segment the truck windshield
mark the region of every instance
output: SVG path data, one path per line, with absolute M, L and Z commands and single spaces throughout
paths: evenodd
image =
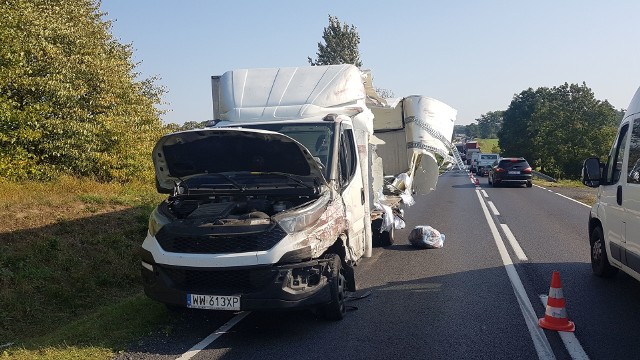
M 243 128 L 262 129 L 281 133 L 290 137 L 296 140 L 306 147 L 314 157 L 318 159 L 324 167 L 325 177 L 328 178 L 328 165 L 331 161 L 331 150 L 333 147 L 334 135 L 334 130 L 330 123 L 316 123 L 304 124 L 300 123 L 294 124 L 279 124 L 269 123 L 267 124 L 258 124 L 242 125 Z

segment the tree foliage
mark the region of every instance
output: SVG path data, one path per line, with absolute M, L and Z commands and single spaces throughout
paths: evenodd
M 497 134 L 501 128 L 502 124 L 503 111 L 492 111 L 485 114 L 482 114 L 480 118 L 476 119 L 476 121 L 478 124 L 478 136 L 481 138 L 489 139 L 489 138 L 493 139 L 497 138 Z
M 318 42 L 317 58 L 314 60 L 308 57 L 308 61 L 312 66 L 321 65 L 352 64 L 358 67 L 362 66 L 358 47 L 360 42 L 360 38 L 355 26 L 341 23 L 337 17 L 329 15 L 329 25 L 324 28 L 323 35 L 324 44 Z
M 542 87 L 535 90 L 530 88 L 515 96 L 508 108 L 504 113 L 502 128 L 499 133 L 499 142 L 503 156 L 522 156 L 535 166 L 540 167 L 542 171 L 561 178 L 579 178 L 582 162 L 586 158 L 592 156 L 605 157 L 617 130 L 617 125 L 621 117 L 621 112 L 616 110 L 606 101 L 596 100 L 592 90 L 584 84 L 565 84 L 551 88 Z
M 149 155 L 154 142 L 164 132 L 156 106 L 164 90 L 155 84 L 157 79 L 153 78 L 138 80 L 130 45 L 122 45 L 112 37 L 110 23 L 102 20 L 96 0 L 63 0 L 33 1 L 5 0 L 0 7 L 0 128 L 0 179 L 47 179 L 62 173 L 94 177 L 101 180 L 129 180 L 152 171 Z
M 499 146 L 502 152 L 501 155 L 507 157 L 524 157 L 535 166 L 535 162 L 538 157 L 534 155 L 533 136 L 531 125 L 532 117 L 539 99 L 543 95 L 539 94 L 545 89 L 534 90 L 530 88 L 514 96 L 508 108 L 503 112 L 503 122 L 501 130 L 498 132 Z

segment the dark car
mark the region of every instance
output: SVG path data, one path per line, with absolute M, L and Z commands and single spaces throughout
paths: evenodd
M 489 172 L 488 182 L 494 186 L 498 186 L 502 184 L 526 184 L 527 187 L 532 187 L 532 169 L 528 162 L 524 158 L 520 157 L 521 158 L 501 158 L 494 162 Z
M 485 165 L 487 166 L 478 166 L 476 171 L 476 175 L 479 176 L 486 176 L 489 174 L 491 166 L 489 165 Z

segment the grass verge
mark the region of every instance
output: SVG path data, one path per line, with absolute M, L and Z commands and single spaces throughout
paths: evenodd
M 582 184 L 582 182 L 577 180 L 559 180 L 556 182 L 551 182 L 538 179 L 534 179 L 534 183 L 540 186 L 551 189 L 559 193 L 588 205 L 593 205 L 596 200 L 597 189 L 588 187 Z
M 150 320 L 155 326 L 167 320 L 165 310 L 140 296 L 141 290 L 137 249 L 146 235 L 148 216 L 153 208 L 163 197 L 147 184 L 105 184 L 83 179 L 63 178 L 53 182 L 0 183 L 0 262 L 0 345 L 13 342 L 13 347 L 2 349 L 1 358 L 38 359 L 106 358 L 124 344 L 148 330 Z
M 499 154 L 500 152 L 499 144 L 498 143 L 498 139 L 477 139 L 478 145 L 480 146 L 482 153 L 495 153 Z
M 172 318 L 161 304 L 154 302 L 140 294 L 126 299 L 116 304 L 102 307 L 78 320 L 74 321 L 62 326 L 43 336 L 31 339 L 26 343 L 5 350 L 0 357 L 4 359 L 26 360 L 31 359 L 63 360 L 70 359 L 109 359 L 129 342 L 143 335 L 151 333 L 160 326 L 170 324 Z

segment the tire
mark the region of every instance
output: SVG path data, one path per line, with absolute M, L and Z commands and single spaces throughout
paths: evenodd
M 531 188 L 532 186 L 532 181 L 527 181 L 526 186 L 527 188 Z
M 332 321 L 338 321 L 344 318 L 346 311 L 346 281 L 344 276 L 340 256 L 333 254 L 328 254 L 327 257 L 331 257 L 331 265 L 333 274 L 333 278 L 330 285 L 331 289 L 331 300 L 328 304 L 322 305 L 319 309 L 320 314 L 324 319 Z
M 591 258 L 592 270 L 595 275 L 601 277 L 608 278 L 613 276 L 617 273 L 618 269 L 614 267 L 609 263 L 602 228 L 599 226 L 595 227 L 590 236 L 591 252 Z

